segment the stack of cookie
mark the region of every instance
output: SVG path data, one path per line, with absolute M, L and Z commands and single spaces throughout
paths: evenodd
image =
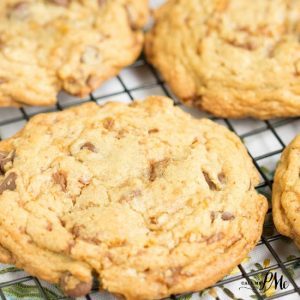
M 27 124 L 24 129 L 11 138 L 0 142 L 0 262 L 13 264 L 42 279 L 59 284 L 66 295 L 73 297 L 85 295 L 91 291 L 94 277 L 99 281 L 99 288 L 129 299 L 159 299 L 175 294 L 204 289 L 221 279 L 243 260 L 260 239 L 264 218 L 268 207 L 266 199 L 254 190 L 259 181 L 258 173 L 240 139 L 227 129 L 209 120 L 197 120 L 174 105 L 169 98 L 154 96 L 130 104 L 112 103 L 101 106 L 90 103 L 63 111 L 35 116 Z M 145 51 L 148 58 L 159 70 L 176 95 L 185 103 L 223 117 L 254 117 L 263 119 L 282 116 L 298 116 L 300 112 L 300 47 L 298 39 L 300 31 L 300 0 L 189 0 L 170 0 L 155 12 L 155 25 L 146 37 Z M 57 93 L 62 89 L 74 95 L 85 95 L 135 60 L 141 51 L 144 39 L 142 30 L 148 15 L 147 1 L 129 0 L 53 0 L 23 1 L 9 0 L 0 3 L 0 106 L 47 105 L 55 103 Z M 300 144 L 299 137 L 285 152 L 276 175 L 274 191 L 274 210 L 275 222 L 280 232 L 293 238 L 299 246 L 298 228 L 300 205 L 298 160 Z

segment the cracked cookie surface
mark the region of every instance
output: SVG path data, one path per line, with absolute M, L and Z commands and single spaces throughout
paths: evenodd
M 105 80 L 117 74 L 124 67 L 134 62 L 140 53 L 143 43 L 143 34 L 141 29 L 146 21 L 148 13 L 147 0 L 28 0 L 24 1 L 12 0 L 0 1 L 0 106 L 39 105 L 50 105 L 56 102 L 57 93 L 62 89 L 73 95 L 83 97 L 95 89 Z
M 258 175 L 241 141 L 230 130 L 207 119 L 197 120 L 173 105 L 170 99 L 162 97 L 150 97 L 143 101 L 137 101 L 130 104 L 112 103 L 101 106 L 91 103 L 59 112 L 39 115 L 32 118 L 22 131 L 15 136 L 0 143 L 0 261 L 14 264 L 43 279 L 60 284 L 67 295 L 78 296 L 90 291 L 93 276 L 97 277 L 101 284 L 100 288 L 129 299 L 158 299 L 173 294 L 203 289 L 213 284 L 232 270 L 253 248 L 260 237 L 267 204 L 265 198 L 257 193 L 254 187 L 258 182 Z
M 299 174 L 300 167 L 300 135 L 298 135 L 287 147 L 284 151 L 280 160 L 280 162 L 276 170 L 273 187 L 273 219 L 278 232 L 293 239 L 300 250 L 300 172 Z
M 300 29 L 300 0 L 294 0 L 193 0 L 189 1 L 179 0 L 170 0 L 155 12 L 155 26 L 146 37 L 146 53 L 148 58 L 160 71 L 174 92 L 183 102 L 222 117 L 240 118 L 249 116 L 264 119 L 275 117 L 300 116 L 300 45 L 299 41 Z

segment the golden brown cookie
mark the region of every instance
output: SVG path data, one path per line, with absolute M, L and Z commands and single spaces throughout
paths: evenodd
M 299 175 L 300 163 L 300 135 L 298 135 L 284 151 L 276 171 L 273 186 L 273 219 L 278 232 L 293 239 L 298 247 L 300 248 L 300 183 Z
M 201 0 L 170 0 L 155 12 L 155 25 L 146 38 L 146 53 L 148 58 L 159 70 L 176 95 L 185 103 L 207 111 L 217 116 L 224 117 L 240 118 L 249 116 L 262 119 L 277 117 L 300 116 L 300 110 L 300 0 Z
M 171 294 L 203 289 L 213 284 L 228 273 L 247 256 L 260 237 L 267 204 L 266 199 L 253 189 L 258 182 L 258 175 L 242 143 L 234 134 L 224 127 L 205 119 L 197 120 L 173 105 L 171 99 L 160 97 L 149 97 L 145 101 L 129 104 L 111 103 L 101 107 L 91 103 L 64 111 L 34 116 L 22 131 L 14 137 L 0 143 L 1 159 L 0 194 L 0 260 L 14 264 L 32 274 L 50 282 L 59 283 L 66 294 L 72 296 L 84 295 L 91 290 L 92 276 L 96 276 L 101 284 L 100 288 L 129 299 L 159 299 Z
M 124 67 L 134 62 L 140 53 L 143 42 L 143 34 L 141 29 L 146 21 L 148 12 L 147 0 L 6 0 L 0 2 L 0 106 L 39 105 L 48 105 L 56 103 L 56 94 L 62 89 L 73 95 L 84 96 L 94 90 L 105 80 L 117 74 Z

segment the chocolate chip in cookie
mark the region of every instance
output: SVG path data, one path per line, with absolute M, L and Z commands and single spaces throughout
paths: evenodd
M 235 219 L 235 218 L 234 214 L 233 214 L 229 212 L 223 212 L 221 218 L 223 219 L 221 220 L 228 221 Z
M 217 186 L 210 177 L 208 173 L 204 171 L 201 173 L 203 173 L 205 180 L 207 183 L 210 189 L 210 190 L 214 191 L 218 190 L 218 187 Z
M 0 183 L 0 195 L 4 193 L 3 192 L 7 190 L 12 191 L 14 191 L 16 188 L 16 184 L 17 174 L 13 172 L 9 174 L 8 174 L 6 178 Z
M 69 272 L 65 272 L 61 277 L 60 282 L 60 286 L 65 294 L 66 295 L 70 297 L 79 297 L 87 295 L 91 291 L 93 283 L 92 281 L 87 282 L 83 282 L 78 280 Z
M 66 174 L 63 172 L 59 171 L 53 174 L 53 179 L 56 184 L 60 185 L 62 190 L 65 192 L 66 192 L 67 188 L 67 181 Z
M 96 149 L 95 145 L 90 142 L 88 142 L 84 143 L 81 147 L 81 149 L 87 149 L 92 152 L 96 152 L 95 153 L 97 152 Z
M 5 165 L 11 162 L 11 164 L 14 160 L 15 156 L 15 151 L 7 152 L 0 151 L 0 176 L 1 174 L 4 175 L 5 173 Z

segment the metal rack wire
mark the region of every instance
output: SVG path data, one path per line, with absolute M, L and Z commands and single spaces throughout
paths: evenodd
M 288 295 L 292 295 L 290 299 L 300 299 L 300 287 L 289 272 L 288 268 L 295 264 L 300 264 L 300 256 L 290 261 L 283 261 L 272 245 L 274 241 L 282 239 L 281 235 L 277 234 L 270 237 L 263 236 L 258 245 L 264 245 L 275 259 L 276 263 L 264 269 L 250 272 L 245 269 L 242 265 L 238 266 L 240 274 L 236 276 L 231 276 L 215 284 L 214 287 L 221 287 L 229 283 L 241 280 L 245 280 L 248 283 L 257 299 L 279 299 Z M 258 135 L 267 131 L 271 133 L 280 146 L 280 149 L 273 150 L 255 157 L 252 154 L 253 161 L 262 178 L 262 181 L 257 188 L 258 190 L 265 188 L 272 189 L 272 181 L 265 173 L 263 169 L 260 165 L 260 161 L 280 154 L 286 146 L 278 131 L 279 128 L 300 120 L 300 118 L 296 118 L 261 122 L 262 126 L 242 134 L 238 134 L 232 120 L 224 119 L 220 119 L 212 117 L 213 120 L 221 122 L 234 132 L 240 136 L 242 140 L 254 136 Z M 147 63 L 145 59 L 142 57 L 133 65 L 129 67 L 132 69 L 143 67 L 152 74 L 154 81 L 150 83 L 142 84 L 133 87 L 129 87 L 121 76 L 117 76 L 116 79 L 122 88 L 118 91 L 111 93 L 107 93 L 97 96 L 93 93 L 86 99 L 77 101 L 81 103 L 88 101 L 92 101 L 100 103 L 109 98 L 113 99 L 122 96 L 126 94 L 131 101 L 135 98 L 135 93 L 141 90 L 147 90 L 151 91 L 155 88 L 159 87 L 163 94 L 174 99 L 175 105 L 183 105 L 172 96 L 164 82 L 152 66 Z M 279 269 L 288 280 L 292 288 L 269 297 L 261 293 L 258 289 L 252 282 L 252 277 L 274 269 Z M 40 299 L 49 299 L 42 284 L 38 279 L 31 276 L 25 276 L 12 281 L 4 282 L 0 282 L 0 299 L 4 300 L 8 300 L 2 288 L 11 287 L 25 282 L 33 281 L 40 294 Z M 26 107 L 19 109 L 18 115 L 9 119 L 0 120 L 0 129 L 8 125 L 12 125 L 27 122 L 36 112 L 31 113 Z M 73 105 L 64 105 L 59 100 L 55 107 L 50 108 L 47 110 L 54 110 L 58 111 Z M 93 296 L 87 295 L 86 299 L 91 300 Z M 172 296 L 171 299 L 178 299 L 179 296 Z M 56 299 L 69 299 L 63 296 Z M 1 129 L 0 132 L 0 140 L 5 138 L 1 136 Z M 267 213 L 271 215 L 271 207 Z M 97 292 L 96 288 L 91 295 Z

